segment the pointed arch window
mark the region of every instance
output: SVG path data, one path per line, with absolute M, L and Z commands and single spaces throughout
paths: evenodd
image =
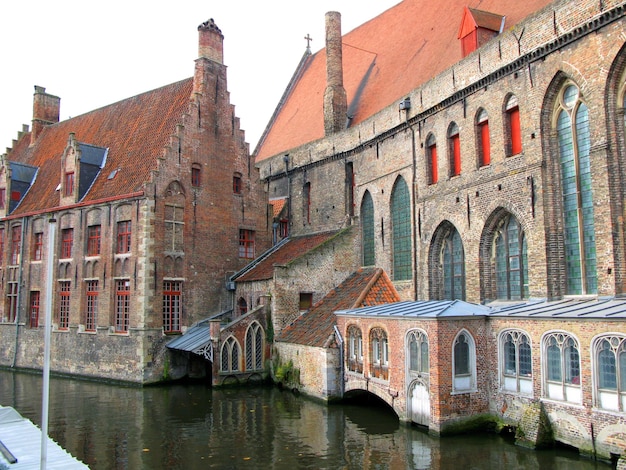
M 263 330 L 260 324 L 256 322 L 253 322 L 246 333 L 246 371 L 259 370 L 263 369 L 264 354 L 263 349 Z
M 504 217 L 496 229 L 494 240 L 496 295 L 499 300 L 517 300 L 528 298 L 527 242 L 523 229 L 516 219 L 511 215 Z
M 441 260 L 443 280 L 443 298 L 450 300 L 465 300 L 465 282 L 464 259 L 464 251 L 460 235 L 456 229 L 452 228 L 443 241 L 441 256 Z
M 596 405 L 600 408 L 609 410 L 622 412 L 626 411 L 626 336 L 622 334 L 614 334 L 603 336 L 595 339 L 592 348 L 593 352 L 594 368 L 596 377 L 594 391 Z
M 562 332 L 555 332 L 544 335 L 543 342 L 543 359 L 545 374 L 545 379 L 544 392 L 548 398 L 575 403 L 580 403 L 582 396 L 580 384 L 580 366 L 579 345 L 577 340 L 569 334 Z
M 454 122 L 450 124 L 448 131 L 448 149 L 450 161 L 449 166 L 449 176 L 452 177 L 457 176 L 461 174 L 461 154 L 459 130 L 458 125 Z
M 477 114 L 476 123 L 478 155 L 479 161 L 479 166 L 481 167 L 490 165 L 490 138 L 488 114 L 485 109 L 481 108 Z
M 437 151 L 437 147 L 435 138 L 433 134 L 431 134 L 427 137 L 426 144 L 426 159 L 427 165 L 428 183 L 433 184 L 437 183 L 438 179 L 438 170 Z
M 246 300 L 242 297 L 240 297 L 237 303 L 238 311 L 238 312 L 240 316 L 246 314 L 248 310 L 248 306 Z
M 363 266 L 375 266 L 375 239 L 374 216 L 374 207 L 372 198 L 370 193 L 366 190 L 361 205 L 361 224 L 362 232 L 363 254 Z
M 500 380 L 502 389 L 507 391 L 529 395 L 532 395 L 532 360 L 530 340 L 527 334 L 518 330 L 508 330 L 501 333 L 499 342 L 501 355 L 501 376 Z
M 591 144 L 588 108 L 581 100 L 578 88 L 572 84 L 567 84 L 559 96 L 556 122 L 561 171 L 564 229 L 566 276 L 566 294 L 597 294 L 596 250 L 590 155 Z
M 234 337 L 231 336 L 223 343 L 221 353 L 221 372 L 234 372 L 240 370 L 239 363 L 240 352 L 240 348 L 239 344 Z
M 512 156 L 522 153 L 521 122 L 517 96 L 511 95 L 507 100 L 505 106 L 505 117 L 504 115 L 506 142 L 506 156 Z
M 348 329 L 348 346 L 349 348 L 347 361 L 348 363 L 348 370 L 362 374 L 363 372 L 363 348 L 362 333 L 359 327 L 352 325 Z
M 461 331 L 454 340 L 452 353 L 453 373 L 453 392 L 467 392 L 476 390 L 476 360 L 475 345 L 473 337 L 466 331 Z
M 411 228 L 410 199 L 407 184 L 401 176 L 396 182 L 391 197 L 392 232 L 393 244 L 393 276 L 395 281 L 404 280 L 409 280 L 412 278 L 411 259 Z
M 384 380 L 389 380 L 389 355 L 387 333 L 381 328 L 373 328 L 370 333 L 370 376 Z
M 429 348 L 428 339 L 426 333 L 420 330 L 413 330 L 408 333 L 408 352 L 407 356 L 409 361 L 409 370 L 411 373 L 424 374 L 429 374 Z

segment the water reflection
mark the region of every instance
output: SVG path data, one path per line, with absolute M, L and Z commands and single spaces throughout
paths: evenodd
M 273 388 L 213 390 L 201 384 L 180 384 L 140 389 L 66 379 L 52 378 L 51 383 L 49 432 L 52 438 L 93 469 L 235 469 L 256 468 L 279 469 L 358 469 L 365 468 L 388 469 L 433 469 L 540 468 L 584 470 L 610 467 L 577 458 L 576 453 L 536 452 L 517 447 L 494 435 L 474 435 L 437 439 L 415 428 L 401 425 L 393 414 L 370 403 L 326 406 Z M 40 425 L 41 380 L 39 376 L 0 370 L 0 404 L 14 407 L 26 417 Z

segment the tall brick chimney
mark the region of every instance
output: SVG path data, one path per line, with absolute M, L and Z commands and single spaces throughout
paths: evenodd
M 38 86 L 34 86 L 35 90 L 33 102 L 33 113 L 32 126 L 31 141 L 30 145 L 34 145 L 39 135 L 45 126 L 59 122 L 60 108 L 60 98 L 46 93 L 44 87 Z
M 224 37 L 221 31 L 217 26 L 212 18 L 198 26 L 199 36 L 199 58 L 205 58 L 223 64 L 223 41 Z
M 342 46 L 341 23 L 341 16 L 339 12 L 327 12 L 325 17 L 326 24 L 327 85 L 324 96 L 324 124 L 325 134 L 329 135 L 345 129 L 347 118 L 347 96 L 343 84 Z

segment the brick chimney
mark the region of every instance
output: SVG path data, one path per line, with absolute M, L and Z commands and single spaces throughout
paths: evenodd
M 60 98 L 46 93 L 44 87 L 38 86 L 34 86 L 35 90 L 33 102 L 33 113 L 32 126 L 31 141 L 30 145 L 34 145 L 39 135 L 45 126 L 59 122 L 60 108 Z
M 224 37 L 220 29 L 216 25 L 212 18 L 198 26 L 199 36 L 199 58 L 204 58 L 223 64 L 223 41 Z
M 345 129 L 347 118 L 347 96 L 343 84 L 342 46 L 341 23 L 341 16 L 339 12 L 328 12 L 325 17 L 326 21 L 326 41 L 327 73 L 327 85 L 324 96 L 324 124 L 325 134 L 329 135 Z

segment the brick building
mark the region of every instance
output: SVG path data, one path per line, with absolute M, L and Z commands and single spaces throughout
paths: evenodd
M 118 102 L 59 123 L 60 98 L 48 94 L 43 87 L 35 87 L 32 129 L 24 128 L 0 162 L 0 253 L 1 289 L 4 301 L 0 303 L 0 365 L 36 369 L 42 367 L 44 311 L 49 306 L 52 311 L 52 372 L 147 383 L 168 378 L 170 370 L 164 344 L 201 320 L 232 307 L 232 294 L 225 289 L 227 278 L 269 247 L 271 219 L 257 173 L 227 89 L 226 67 L 223 63 L 223 35 L 212 19 L 199 26 L 199 51 L 193 77 Z
M 429 397 L 430 426 L 441 432 L 449 422 L 467 417 L 458 409 L 485 411 L 511 420 L 513 403 L 542 404 L 556 430 L 556 438 L 587 451 L 595 444 L 602 457 L 624 454 L 625 415 L 626 326 L 620 313 L 608 319 L 602 314 L 556 321 L 568 310 L 559 300 L 583 305 L 626 294 L 626 253 L 624 216 L 626 137 L 626 15 L 622 1 L 532 0 L 513 4 L 490 0 L 480 2 L 480 7 L 454 0 L 428 8 L 416 0 L 405 0 L 375 18 L 342 36 L 339 13 L 326 14 L 326 48 L 314 54 L 305 54 L 254 153 L 270 200 L 285 202 L 279 217 L 291 237 L 326 232 L 351 226 L 359 231 L 355 252 L 345 254 L 344 260 L 356 259 L 353 268 L 376 266 L 385 269 L 402 299 L 417 301 L 461 301 L 480 309 L 544 299 L 540 316 L 458 318 L 444 323 L 450 330 L 440 334 L 436 322 L 421 331 L 430 344 L 440 344 L 448 356 L 455 341 L 474 342 L 477 385 L 455 393 L 449 409 L 443 387 L 433 387 L 433 378 L 443 374 L 447 383 L 453 380 L 448 364 L 430 365 L 430 385 L 415 396 Z M 363 329 L 363 339 L 376 332 L 366 354 L 374 354 L 391 327 L 405 329 L 393 335 L 404 346 L 415 326 L 380 318 Z M 520 347 L 532 349 L 531 381 L 520 375 L 519 360 L 511 374 L 500 373 L 505 350 L 513 358 L 522 358 Z M 409 397 L 417 385 L 403 372 L 399 383 L 381 385 L 388 397 Z M 306 279 L 313 290 L 327 278 L 313 275 Z M 349 325 L 343 322 L 344 358 Z M 375 372 L 363 371 L 365 388 Z M 543 315 L 553 308 L 562 309 L 551 316 Z M 623 312 L 620 300 L 612 306 Z

